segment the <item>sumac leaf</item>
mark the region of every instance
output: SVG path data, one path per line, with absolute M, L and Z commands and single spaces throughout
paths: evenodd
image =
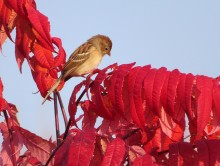
M 104 166 L 122 165 L 121 164 L 124 158 L 126 148 L 125 150 L 125 143 L 122 139 L 118 138 L 116 138 L 116 139 L 112 141 L 112 142 L 107 145 L 107 148 L 105 153 L 104 158 L 101 165 Z
M 197 101 L 197 132 L 199 133 L 203 131 L 208 122 L 212 108 L 212 96 L 213 82 L 211 78 L 204 76 L 198 76 L 197 79 L 197 87 L 200 92 L 200 94 Z

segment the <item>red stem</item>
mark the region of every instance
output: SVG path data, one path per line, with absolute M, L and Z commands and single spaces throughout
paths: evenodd
M 6 122 L 8 129 L 9 135 L 9 139 L 11 148 L 12 160 L 14 166 L 16 165 L 15 149 L 15 147 L 13 139 L 13 133 L 11 128 L 10 127 L 8 115 L 5 109 L 3 112 Z
M 61 109 L 64 120 L 65 126 L 65 128 L 67 128 L 67 124 L 68 122 L 65 110 L 63 104 L 61 97 L 59 92 L 56 92 L 56 93 L 58 97 L 59 104 Z
M 57 101 L 57 95 L 58 94 L 54 93 L 54 108 L 55 120 L 56 134 L 57 144 L 58 146 L 61 142 L 60 141 L 60 137 L 59 122 L 58 112 Z
M 140 129 L 138 129 L 140 128 L 136 129 L 123 136 L 122 139 L 125 140 L 127 139 L 131 136 L 138 132 Z

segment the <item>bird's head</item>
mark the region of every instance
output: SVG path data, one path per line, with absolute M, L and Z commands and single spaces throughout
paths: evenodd
M 111 54 L 112 44 L 111 40 L 107 37 L 106 36 L 102 36 L 102 39 L 100 44 L 101 48 L 100 49 L 104 56 L 106 54 L 110 56 Z
M 109 37 L 102 35 L 97 35 L 93 37 L 89 40 L 96 44 L 99 48 L 99 49 L 104 57 L 105 53 L 106 54 L 110 56 L 111 55 L 112 43 L 112 42 Z

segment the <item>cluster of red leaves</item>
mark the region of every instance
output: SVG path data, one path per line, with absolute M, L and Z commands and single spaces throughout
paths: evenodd
M 150 161 L 162 164 L 183 165 L 179 163 L 194 163 L 199 162 L 204 163 L 208 162 L 207 158 L 202 160 L 201 156 L 209 154 L 208 156 L 220 156 L 220 153 L 215 150 L 213 151 L 208 150 L 209 146 L 213 146 L 213 144 L 220 145 L 220 141 L 207 141 L 211 139 L 219 139 L 220 105 L 220 89 L 219 78 L 214 79 L 209 77 L 204 76 L 180 73 L 178 70 L 169 71 L 165 68 L 155 69 L 149 65 L 142 67 L 138 66 L 134 67 L 134 64 L 125 64 L 118 66 L 114 64 L 98 72 L 90 89 L 91 98 L 80 103 L 84 114 L 82 122 L 82 130 L 81 134 L 89 134 L 84 132 L 89 132 L 91 136 L 98 117 L 102 117 L 103 119 L 100 126 L 96 128 L 96 139 L 94 137 L 89 137 L 95 145 L 95 147 L 90 147 L 91 152 L 87 154 L 93 153 L 88 160 L 83 161 L 93 163 L 94 161 L 98 163 L 109 162 L 125 162 L 125 158 L 130 163 L 135 162 L 138 157 L 151 159 Z M 90 76 L 86 82 L 83 82 L 76 86 L 72 94 L 69 105 L 69 112 L 75 124 L 74 118 L 77 108 L 75 104 L 76 95 L 84 83 L 87 88 L 87 82 L 90 82 Z M 183 143 L 186 123 L 185 117 L 187 117 L 189 125 L 190 143 Z M 123 148 L 115 147 L 108 151 L 106 147 L 111 146 L 115 140 L 119 141 L 118 146 L 123 145 Z M 220 161 L 218 157 L 213 157 L 211 163 Z M 66 144 L 74 143 L 74 139 L 69 138 Z M 200 144 L 206 145 L 206 151 L 201 150 Z M 114 154 L 118 160 L 109 156 Z M 167 153 L 173 157 L 166 158 Z M 89 140 L 84 141 L 80 139 L 83 143 Z M 69 153 L 71 154 L 71 151 L 64 153 Z M 109 73 L 110 68 L 112 69 Z
M 48 90 L 53 85 L 56 80 L 58 76 L 58 72 L 62 69 L 62 67 L 65 62 L 66 55 L 64 50 L 60 39 L 55 37 L 51 37 L 50 32 L 50 25 L 47 17 L 41 13 L 36 9 L 36 5 L 34 0 L 0 0 L 0 39 L 0 51 L 3 44 L 7 37 L 12 40 L 13 40 L 10 34 L 13 29 L 16 29 L 15 44 L 15 54 L 17 63 L 21 72 L 22 70 L 22 65 L 25 59 L 26 59 L 30 67 L 33 77 L 42 96 L 45 96 Z M 62 88 L 62 84 L 61 84 L 59 88 Z
M 5 118 L 5 121 L 1 122 L 0 125 L 0 130 L 2 134 L 3 138 L 2 147 L 0 155 L 0 165 L 17 165 L 32 164 L 34 165 L 38 163 L 45 163 L 49 157 L 51 152 L 55 148 L 55 144 L 50 141 L 43 139 L 40 137 L 21 127 L 17 119 L 16 114 L 18 112 L 16 106 L 12 104 L 7 102 L 3 97 L 2 95 L 3 89 L 2 81 L 0 79 L 0 114 L 4 113 L 3 114 Z M 27 150 L 24 155 L 20 156 L 21 151 L 24 145 L 27 149 Z

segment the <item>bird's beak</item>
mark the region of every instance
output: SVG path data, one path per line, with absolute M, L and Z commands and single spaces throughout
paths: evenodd
M 106 54 L 109 56 L 111 56 L 111 53 L 109 52 Z

